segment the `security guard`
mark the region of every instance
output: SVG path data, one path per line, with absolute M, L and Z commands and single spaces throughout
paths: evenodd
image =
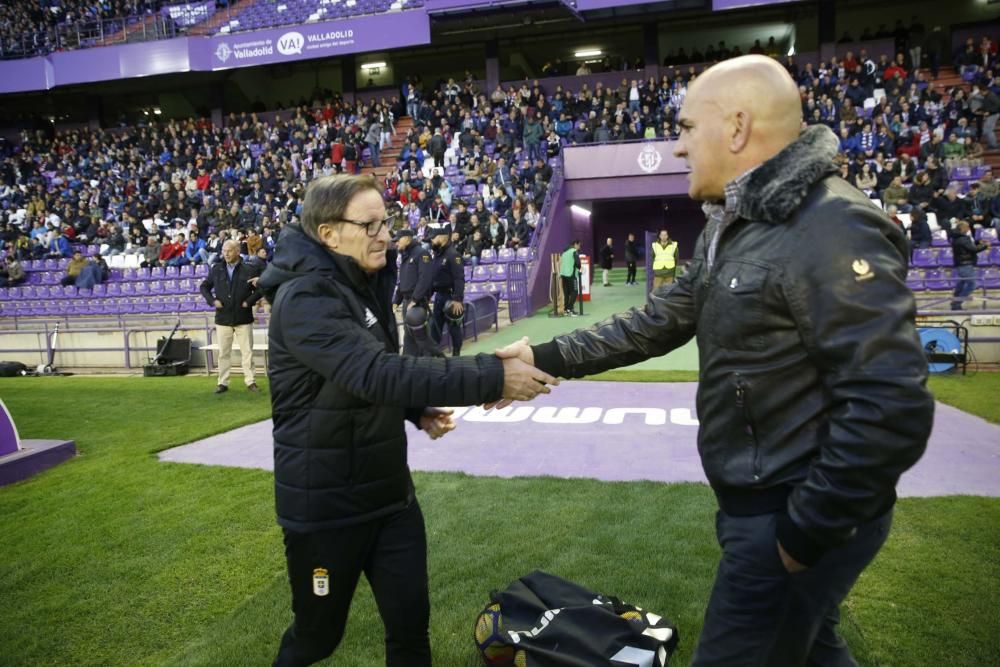
M 669 238 L 668 230 L 661 229 L 657 239 L 652 243 L 653 261 L 653 290 L 664 284 L 670 284 L 674 282 L 678 252 L 678 244 Z
M 414 241 L 414 232 L 407 227 L 396 234 L 396 242 L 401 260 L 399 272 L 399 281 L 393 305 L 402 305 L 402 314 L 404 325 L 403 354 L 418 356 L 442 356 L 433 343 L 429 334 L 429 300 L 431 292 L 433 273 L 433 265 L 430 252 L 418 241 Z
M 434 330 L 439 344 L 445 324 L 447 324 L 451 340 L 452 356 L 459 356 L 463 339 L 464 303 L 464 267 L 461 254 L 450 244 L 451 229 L 449 224 L 441 224 L 433 227 L 431 232 L 433 255 L 433 287 L 434 293 L 433 314 Z

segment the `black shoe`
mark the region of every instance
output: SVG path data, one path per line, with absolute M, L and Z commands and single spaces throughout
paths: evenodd
M 214 391 L 215 394 L 219 394 L 224 393 L 228 391 L 228 387 L 224 385 L 217 385 L 216 389 Z
M 253 393 L 259 393 L 259 389 L 255 382 L 251 384 L 247 386 L 247 390 Z

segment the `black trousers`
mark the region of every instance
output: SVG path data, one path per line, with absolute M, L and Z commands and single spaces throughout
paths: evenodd
M 563 292 L 564 294 L 564 307 L 566 312 L 572 312 L 575 306 L 577 295 L 577 277 L 573 277 L 561 276 Z
M 437 342 L 440 343 L 445 326 L 448 327 L 453 356 L 459 356 L 461 351 L 464 334 L 463 323 L 457 323 L 446 317 L 445 310 L 445 304 L 453 298 L 450 292 L 437 292 L 434 296 L 433 304 L 432 319 L 435 331 L 434 335 Z
M 429 667 L 431 663 L 429 636 L 429 605 L 425 527 L 419 504 L 415 501 L 408 508 L 396 514 L 375 521 L 334 530 L 311 533 L 301 533 L 285 530 L 286 557 L 292 593 L 294 621 L 284 634 L 274 665 L 278 667 L 296 667 L 310 665 L 331 655 L 342 639 L 350 605 L 359 577 L 363 571 L 370 584 L 385 630 L 386 665 L 390 667 Z M 324 569 L 328 580 L 326 595 L 317 595 L 316 577 L 323 574 Z
M 637 263 L 634 261 L 628 261 L 627 264 L 627 277 L 626 282 L 631 283 L 635 282 L 636 278 L 637 268 Z
M 784 568 L 777 550 L 775 534 L 777 514 L 746 517 L 735 517 L 718 511 L 716 521 L 717 537 L 723 552 L 706 612 L 703 629 L 691 664 L 696 667 L 720 666 L 731 667 L 797 667 L 804 666 L 857 667 L 848 647 L 836 630 L 839 620 L 839 607 L 864 568 L 871 562 L 887 538 L 892 518 L 892 511 L 861 526 L 853 539 L 826 552 L 816 564 L 802 572 L 791 574 Z

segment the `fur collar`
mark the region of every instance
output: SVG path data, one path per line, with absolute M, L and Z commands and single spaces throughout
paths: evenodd
M 796 140 L 752 172 L 741 196 L 738 213 L 739 217 L 748 220 L 776 223 L 786 222 L 805 199 L 812 184 L 837 171 L 833 161 L 839 150 L 839 142 L 833 131 L 823 125 L 815 125 L 804 130 Z

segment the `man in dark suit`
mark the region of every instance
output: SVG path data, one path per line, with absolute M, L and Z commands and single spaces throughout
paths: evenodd
M 254 377 L 253 346 L 253 306 L 263 296 L 255 287 L 259 274 L 256 269 L 241 262 L 238 243 L 230 239 L 223 246 L 223 260 L 212 266 L 210 272 L 201 285 L 200 290 L 207 303 L 215 308 L 216 333 L 219 346 L 219 359 L 218 384 L 214 392 L 218 394 L 228 391 L 231 362 L 232 345 L 235 337 L 240 347 L 244 382 L 250 392 L 259 392 Z

